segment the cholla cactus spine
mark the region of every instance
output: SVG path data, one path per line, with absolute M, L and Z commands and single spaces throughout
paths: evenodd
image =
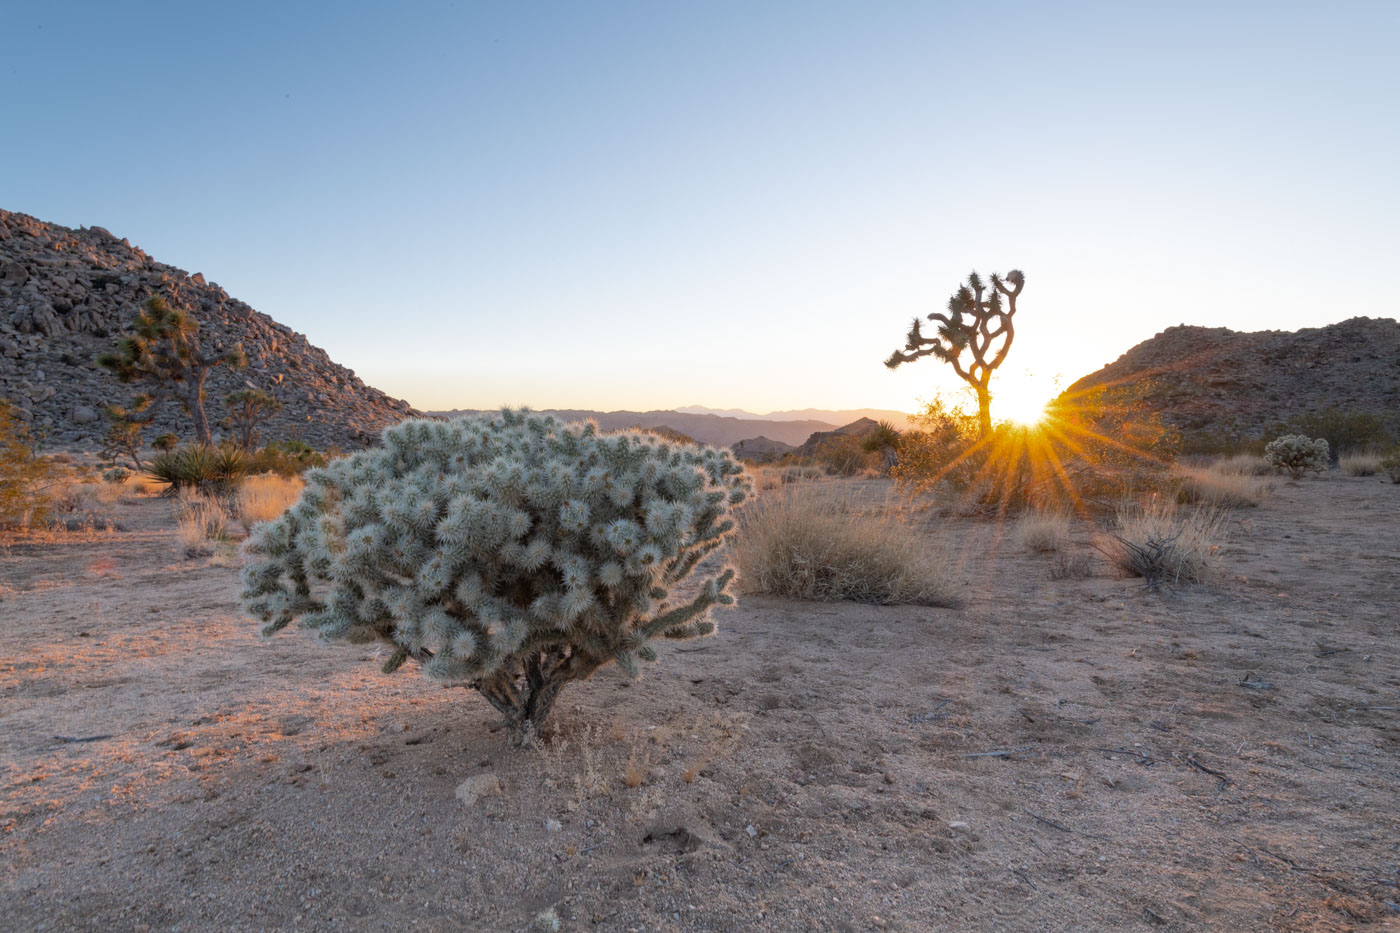
M 1295 479 L 1299 477 L 1306 471 L 1321 472 L 1327 468 L 1330 455 L 1329 445 L 1326 439 L 1322 438 L 1311 439 L 1303 435 L 1284 435 L 1269 443 L 1265 448 L 1264 455 L 1269 464 L 1277 470 L 1286 470 Z
M 392 648 L 386 672 L 414 659 L 436 678 L 474 687 L 505 716 L 517 744 L 528 744 L 563 685 L 615 660 L 630 675 L 655 654 L 646 643 L 654 637 L 681 639 L 710 634 L 710 609 L 732 604 L 733 569 L 724 565 L 683 593 L 679 586 L 719 548 L 735 527 L 728 511 L 748 497 L 751 483 L 729 452 L 668 441 L 649 434 L 600 435 L 592 425 L 567 425 L 552 417 L 509 410 L 450 422 L 408 421 L 386 430 L 383 445 L 308 472 L 304 495 L 281 519 L 258 527 L 246 547 L 243 603 L 273 633 L 297 618 L 329 640 L 382 641 Z

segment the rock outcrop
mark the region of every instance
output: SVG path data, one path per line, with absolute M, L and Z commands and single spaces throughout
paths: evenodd
M 198 317 L 205 350 L 242 345 L 250 364 L 243 370 L 216 369 L 208 379 L 206 408 L 213 424 L 223 418 L 222 396 L 238 388 L 258 388 L 275 395 L 285 406 L 261 431 L 267 439 L 296 438 L 316 446 L 361 447 L 375 440 L 382 428 L 419 412 L 367 385 L 300 334 L 233 298 L 219 285 L 153 259 L 139 248 L 98 226 L 75 230 L 0 209 L 0 396 L 15 404 L 21 417 L 45 434 L 50 445 L 91 446 L 105 433 L 104 405 L 127 402 L 135 390 L 93 365 L 95 354 L 112 347 L 142 302 L 155 294 Z M 170 404 L 157 418 L 147 437 L 169 430 L 188 439 L 191 423 L 182 411 Z
M 1125 386 L 1186 434 L 1231 439 L 1257 438 L 1268 429 L 1291 418 L 1328 409 L 1372 413 L 1387 421 L 1392 431 L 1400 434 L 1400 323 L 1394 320 L 1357 317 L 1332 325 L 1295 331 L 1236 332 L 1227 329 L 1180 325 L 1168 329 L 1129 350 L 1116 361 L 1071 385 L 1061 398 L 1067 399 L 1096 386 Z
M 822 442 L 829 438 L 843 436 L 853 436 L 862 438 L 879 428 L 879 423 L 869 418 L 861 418 L 831 431 L 812 433 L 805 442 L 797 449 L 797 453 L 802 456 L 813 456 Z
M 761 463 L 779 459 L 796 448 L 792 445 L 761 436 L 738 441 L 731 445 L 731 449 L 737 457 L 748 460 Z

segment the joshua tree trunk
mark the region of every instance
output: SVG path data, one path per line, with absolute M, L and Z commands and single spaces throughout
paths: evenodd
M 207 368 L 200 368 L 191 374 L 184 389 L 184 405 L 188 410 L 192 420 L 197 443 L 208 445 L 213 443 L 211 428 L 203 405 L 204 385 L 207 375 Z
M 980 438 L 986 439 L 992 432 L 992 425 L 990 411 L 991 395 L 986 385 L 975 384 L 973 387 L 976 394 L 979 409 L 978 414 Z

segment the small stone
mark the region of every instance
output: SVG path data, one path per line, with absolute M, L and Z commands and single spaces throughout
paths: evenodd
M 947 824 L 951 830 L 958 831 L 966 831 L 970 829 L 970 823 L 963 821 L 951 821 Z
M 77 424 L 88 424 L 97 421 L 98 417 L 97 413 L 92 408 L 85 406 L 81 406 L 74 409 L 71 420 Z
M 545 828 L 548 833 L 559 833 L 562 829 L 562 823 L 556 819 L 550 818 L 545 821 Z
M 746 832 L 751 839 L 757 836 L 757 831 L 754 825 L 750 824 L 746 826 Z
M 482 797 L 501 793 L 501 786 L 498 778 L 494 773 L 488 772 L 469 777 L 458 785 L 454 795 L 464 804 L 469 806 L 473 805 Z

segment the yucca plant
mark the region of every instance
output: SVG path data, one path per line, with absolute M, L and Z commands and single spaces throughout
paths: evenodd
M 248 456 L 236 448 L 197 444 L 158 454 L 147 463 L 146 475 L 159 482 L 169 484 L 164 495 L 174 495 L 184 488 L 217 494 L 225 494 L 231 491 L 248 471 Z

